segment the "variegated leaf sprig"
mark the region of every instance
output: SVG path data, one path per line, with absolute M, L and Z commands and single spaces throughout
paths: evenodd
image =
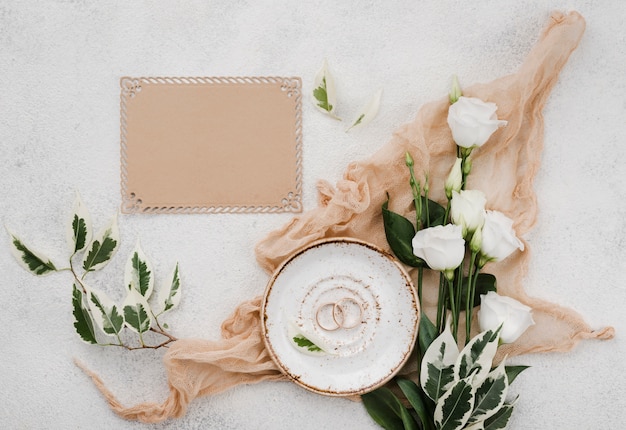
M 337 100 L 334 81 L 329 69 L 327 61 L 325 59 L 322 67 L 315 76 L 312 94 L 314 103 L 317 109 L 323 113 L 337 120 L 342 120 L 336 113 L 337 107 Z M 377 114 L 379 109 L 382 95 L 382 89 L 379 89 L 368 101 L 363 107 L 349 127 L 346 130 L 346 132 L 365 125 L 371 121 Z
M 70 271 L 73 277 L 72 302 L 75 331 L 85 343 L 122 347 L 130 350 L 146 348 L 155 349 L 166 346 L 177 339 L 166 331 L 168 324 L 161 324 L 159 317 L 177 306 L 181 297 L 181 286 L 178 263 L 166 283 L 160 288 L 156 300 L 152 300 L 155 283 L 153 267 L 138 242 L 126 264 L 124 278 L 126 297 L 120 306 L 104 293 L 88 284 L 85 278 L 91 273 L 99 270 L 106 266 L 118 250 L 120 242 L 119 232 L 116 215 L 97 235 L 93 234 L 90 214 L 77 194 L 71 217 L 66 228 L 66 237 L 70 250 L 67 268 L 57 268 L 48 257 L 28 246 L 15 234 L 7 229 L 10 236 L 11 250 L 18 263 L 29 272 L 37 276 L 43 276 L 55 272 Z M 135 333 L 138 338 L 129 344 L 129 336 L 121 334 L 126 328 Z M 150 331 L 157 337 L 151 342 L 147 342 L 144 335 Z M 77 260 L 81 262 L 77 268 Z
M 406 408 L 396 395 L 386 388 L 374 391 L 363 396 L 363 400 L 371 416 L 382 426 L 387 429 L 461 430 L 494 430 L 505 429 L 510 419 L 516 401 L 507 401 L 507 395 L 511 382 L 528 366 L 506 366 L 504 360 L 493 369 L 493 362 L 498 346 L 500 329 L 485 331 L 476 335 L 460 352 L 448 322 L 444 331 L 431 342 L 422 359 L 419 378 L 420 386 L 411 380 L 400 378 L 397 383 L 413 409 L 413 414 Z

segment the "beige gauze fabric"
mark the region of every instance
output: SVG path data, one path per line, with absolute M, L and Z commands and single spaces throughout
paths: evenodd
M 368 241 L 388 250 L 380 207 L 390 195 L 389 209 L 414 220 L 413 198 L 409 185 L 409 172 L 405 165 L 405 151 L 410 152 L 415 162 L 415 173 L 426 172 L 430 179 L 430 197 L 445 206 L 444 182 L 455 160 L 456 150 L 447 121 L 449 102 L 447 98 L 423 105 L 414 121 L 397 130 L 390 141 L 367 160 L 350 164 L 335 188 L 323 180 L 318 183 L 320 195 L 319 207 L 295 218 L 280 230 L 274 232 L 257 246 L 257 254 L 260 264 L 270 273 L 291 253 L 315 240 L 326 237 L 348 236 Z M 532 181 L 540 165 L 543 142 L 543 123 L 542 110 L 560 71 L 579 42 L 585 29 L 584 17 L 575 12 L 564 14 L 555 12 L 534 47 L 517 73 L 497 79 L 487 84 L 479 84 L 463 89 L 464 95 L 496 103 L 498 118 L 508 120 L 508 125 L 497 130 L 486 144 L 472 152 L 472 171 L 468 178 L 466 188 L 483 190 L 487 198 L 487 209 L 498 210 L 513 219 L 516 232 L 522 238 L 536 223 L 537 203 Z M 595 332 L 572 310 L 528 296 L 523 289 L 523 279 L 530 256 L 529 245 L 525 242 L 525 251 L 515 253 L 504 261 L 486 265 L 482 272 L 496 275 L 499 293 L 515 298 L 533 308 L 533 317 L 536 323 L 514 344 L 501 346 L 498 357 L 543 351 L 567 351 L 583 338 L 613 338 L 614 330 L 610 327 Z M 438 273 L 426 270 L 422 307 L 431 320 L 435 320 L 438 280 Z
M 443 183 L 455 159 L 455 147 L 446 121 L 449 103 L 446 98 L 423 106 L 414 121 L 400 128 L 384 147 L 368 159 L 350 164 L 335 188 L 323 180 L 318 185 L 320 196 L 318 207 L 292 219 L 289 223 L 259 243 L 256 250 L 259 263 L 270 273 L 295 251 L 320 238 L 347 236 L 367 241 L 388 250 L 380 208 L 390 194 L 390 209 L 411 218 L 412 205 L 408 171 L 404 163 L 404 153 L 409 150 L 415 161 L 415 172 L 429 172 L 431 197 L 444 204 Z M 507 120 L 509 125 L 498 130 L 485 145 L 472 153 L 473 169 L 468 179 L 468 189 L 480 189 L 486 193 L 489 209 L 499 210 L 515 220 L 515 228 L 519 236 L 526 234 L 536 222 L 537 204 L 532 182 L 539 167 L 543 138 L 542 109 L 560 71 L 582 36 L 585 26 L 583 17 L 574 12 L 567 15 L 554 13 L 539 40 L 518 72 L 487 84 L 477 85 L 464 89 L 464 94 L 498 104 L 498 117 Z M 239 384 L 273 380 L 285 380 L 266 350 L 262 339 L 260 313 L 260 297 L 239 306 L 232 317 L 222 325 L 222 341 L 180 340 L 173 343 L 164 357 L 171 394 L 163 404 L 147 403 L 128 408 L 120 404 L 97 376 L 78 363 L 93 379 L 115 412 L 124 418 L 155 422 L 183 415 L 188 405 L 195 397 L 217 393 Z M 570 350 L 579 340 L 593 338 L 610 339 L 615 331 L 610 327 L 594 332 L 575 311 L 525 295 L 522 283 L 529 261 L 528 243 L 524 252 L 518 252 L 502 262 L 486 266 L 483 271 L 497 276 L 499 293 L 513 297 L 532 307 L 535 324 L 514 344 L 501 346 L 499 354 L 517 355 L 530 352 Z M 423 307 L 428 316 L 433 320 L 437 294 L 437 279 L 434 275 L 425 279 Z

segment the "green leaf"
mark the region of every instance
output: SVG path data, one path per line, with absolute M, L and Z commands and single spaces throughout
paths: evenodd
M 92 311 L 95 315 L 95 322 L 105 334 L 113 336 L 114 335 L 118 335 L 122 329 L 124 324 L 124 318 L 120 313 L 117 305 L 112 301 L 102 292 L 88 289 L 91 303 L 93 304 Z
M 88 311 L 83 302 L 83 294 L 74 283 L 73 288 L 72 302 L 74 319 L 75 319 L 74 326 L 77 333 L 84 342 L 91 344 L 96 344 L 98 343 L 96 338 L 92 320 Z
M 382 206 L 382 212 L 385 232 L 387 241 L 396 257 L 403 263 L 409 266 L 416 267 L 422 267 L 426 266 L 425 262 L 413 254 L 412 240 L 416 233 L 413 225 L 409 220 L 398 214 L 388 210 L 389 199 Z
M 314 78 L 314 88 L 312 94 L 314 99 L 314 103 L 317 108 L 324 113 L 327 114 L 336 119 L 340 119 L 334 113 L 336 106 L 336 98 L 333 78 L 332 77 L 328 69 L 328 64 L 325 59 L 323 65 Z
M 449 322 L 444 331 L 434 340 L 426 351 L 422 359 L 420 374 L 420 383 L 424 392 L 436 403 L 455 380 L 454 365 L 457 359 L 459 353 L 457 345 L 452 335 Z
M 438 334 L 437 329 L 433 323 L 429 319 L 423 311 L 420 318 L 420 323 L 418 333 L 418 341 L 420 350 L 423 354 L 426 351 Z
M 509 421 L 513 411 L 514 406 L 511 404 L 505 404 L 501 409 L 496 412 L 493 416 L 487 419 L 484 423 L 484 430 L 500 430 L 505 429 Z
M 163 309 L 161 313 L 167 312 L 175 307 L 179 304 L 181 297 L 180 285 L 179 268 L 178 263 L 177 263 L 171 277 L 171 281 L 169 285 L 167 285 L 160 289 L 159 294 L 159 303 L 163 304 Z
M 430 406 L 434 407 L 434 405 L 427 405 L 427 403 L 431 401 L 425 394 L 417 384 L 410 380 L 406 379 L 398 379 L 397 381 L 398 385 L 415 411 L 420 420 L 421 425 L 424 430 L 434 430 L 433 425 L 433 419 Z
M 460 353 L 454 366 L 454 371 L 458 380 L 469 377 L 470 374 L 475 374 L 475 379 L 480 382 L 486 378 L 489 373 L 492 366 L 493 359 L 496 353 L 498 345 L 498 334 L 499 330 L 495 332 L 489 330 L 476 335 L 463 349 Z
M 92 235 L 91 219 L 89 214 L 78 193 L 77 193 L 70 221 L 66 230 L 66 238 L 72 253 L 73 254 L 84 249 L 91 239 Z
M 496 283 L 496 278 L 494 275 L 485 273 L 479 273 L 476 282 L 476 290 L 475 290 L 473 306 L 474 307 L 480 306 L 481 302 L 480 296 L 486 294 L 490 291 L 497 292 Z M 462 286 L 461 301 L 460 309 L 466 309 L 466 293 L 468 286 L 468 278 L 464 277 L 462 282 Z M 446 307 L 450 310 L 450 305 L 449 301 L 446 301 Z
M 141 334 L 149 330 L 152 324 L 152 313 L 146 299 L 139 292 L 134 289 L 131 289 L 126 298 L 123 305 L 124 318 L 127 326 L 134 331 Z
M 333 110 L 333 105 L 329 104 L 326 86 L 326 78 L 324 77 L 319 87 L 315 88 L 313 92 L 314 98 L 318 101 L 317 106 L 326 111 L 329 112 Z
M 7 230 L 7 231 L 10 236 L 11 251 L 19 265 L 34 275 L 41 276 L 49 274 L 57 270 L 54 264 L 50 260 L 49 258 L 38 252 L 28 248 L 16 235 Z
M 435 427 L 439 430 L 451 430 L 462 429 L 471 415 L 472 407 L 474 403 L 474 392 L 472 386 L 467 379 L 463 379 L 456 382 L 441 398 L 437 403 L 434 416 Z
M 513 382 L 519 374 L 530 367 L 531 366 L 520 365 L 516 365 L 518 366 L 505 366 L 505 368 L 509 385 L 513 383 Z
M 147 299 L 150 297 L 153 291 L 154 285 L 153 269 L 151 264 L 145 255 L 140 245 L 139 241 L 137 241 L 136 245 L 126 265 L 124 277 L 125 285 L 130 289 L 134 289 Z
M 379 425 L 388 430 L 402 430 L 407 428 L 403 418 L 410 414 L 395 395 L 387 388 L 382 387 L 363 395 L 362 394 L 361 398 L 366 409 L 369 414 Z
M 114 217 L 107 227 L 102 230 L 97 237 L 95 237 L 89 246 L 90 251 L 84 256 L 83 263 L 83 269 L 86 271 L 93 271 L 104 267 L 118 249 L 119 241 L 119 230 L 117 224 L 117 217 Z
M 302 348 L 304 348 L 312 352 L 321 352 L 322 350 L 321 348 L 316 345 L 311 341 L 305 337 L 306 336 L 299 334 L 301 335 L 297 335 L 292 338 L 295 344 Z
M 368 101 L 350 127 L 345 131 L 349 131 L 354 128 L 363 126 L 370 122 L 377 114 L 379 110 L 382 93 L 382 89 L 379 89 Z
M 503 361 L 497 368 L 492 371 L 477 389 L 475 395 L 475 402 L 471 416 L 468 421 L 470 423 L 482 422 L 495 414 L 503 406 L 507 394 L 509 385 Z
M 421 196 L 422 200 L 422 207 L 425 207 L 428 203 L 428 214 L 429 222 L 427 225 L 426 211 L 422 211 L 421 221 L 424 226 L 428 225 L 432 227 L 445 224 L 445 208 L 438 203 L 432 200 L 428 199 L 427 200 L 425 196 Z

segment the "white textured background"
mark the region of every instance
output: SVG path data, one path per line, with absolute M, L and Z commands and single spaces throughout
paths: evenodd
M 306 94 L 323 59 L 327 57 L 338 85 L 339 115 L 350 118 L 377 87 L 385 88 L 380 114 L 369 126 L 347 135 L 340 124 L 317 113 L 307 100 L 304 104 L 304 209 L 314 207 L 316 179 L 337 180 L 349 161 L 367 156 L 386 142 L 394 129 L 413 118 L 421 104 L 446 94 L 450 76 L 456 72 L 464 84 L 489 80 L 515 71 L 535 42 L 552 9 L 580 11 L 587 20 L 587 31 L 556 84 L 545 111 L 545 151 L 536 184 L 540 208 L 538 224 L 527 238 L 534 248 L 528 280 L 529 293 L 577 309 L 593 327 L 615 325 L 618 337 L 608 342 L 587 341 L 570 353 L 524 356 L 515 362 L 533 365 L 512 386 L 520 396 L 511 429 L 622 429 L 626 407 L 625 286 L 626 198 L 623 185 L 626 174 L 626 6 L 622 0 L 593 0 L 373 1 L 96 1 L 78 0 L 34 1 L 0 0 L 0 220 L 62 265 L 65 255 L 64 226 L 77 188 L 99 228 L 119 208 L 119 76 L 206 76 L 259 75 L 302 76 Z M 123 421 L 112 413 L 91 382 L 71 361 L 76 356 L 99 373 L 124 404 L 164 399 L 167 392 L 160 351 L 130 352 L 84 345 L 73 333 L 71 309 L 71 279 L 63 273 L 37 279 L 20 269 L 9 254 L 7 235 L 0 235 L 0 427 L 10 429 L 138 428 L 177 429 L 376 429 L 360 404 L 312 394 L 288 382 L 239 387 L 223 394 L 194 401 L 185 417 L 154 426 Z M 252 246 L 270 231 L 286 223 L 290 215 L 124 215 L 120 217 L 122 248 L 100 277 L 98 286 L 121 300 L 123 265 L 138 236 L 161 278 L 180 260 L 184 286 L 183 303 L 167 320 L 176 336 L 218 338 L 220 323 L 240 301 L 262 294 L 268 277 L 256 264 Z

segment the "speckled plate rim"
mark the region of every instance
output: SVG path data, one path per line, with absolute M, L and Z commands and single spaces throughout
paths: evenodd
M 399 261 L 392 255 L 375 245 L 365 241 L 348 237 L 334 237 L 317 240 L 297 250 L 283 261 L 273 273 L 266 287 L 261 304 L 261 312 L 262 322 L 261 327 L 263 340 L 269 355 L 285 376 L 298 385 L 310 391 L 327 396 L 338 397 L 345 397 L 361 395 L 379 388 L 391 380 L 407 362 L 413 351 L 417 340 L 421 310 L 416 290 L 409 274 Z M 266 323 L 268 318 L 266 311 L 266 306 L 268 298 L 277 279 L 288 264 L 302 254 L 314 248 L 333 243 L 347 243 L 360 245 L 376 252 L 390 261 L 398 269 L 413 297 L 413 301 L 417 316 L 411 335 L 411 342 L 405 355 L 396 367 L 388 375 L 372 384 L 350 391 L 333 391 L 323 390 L 308 384 L 290 374 L 279 358 L 270 341 Z

